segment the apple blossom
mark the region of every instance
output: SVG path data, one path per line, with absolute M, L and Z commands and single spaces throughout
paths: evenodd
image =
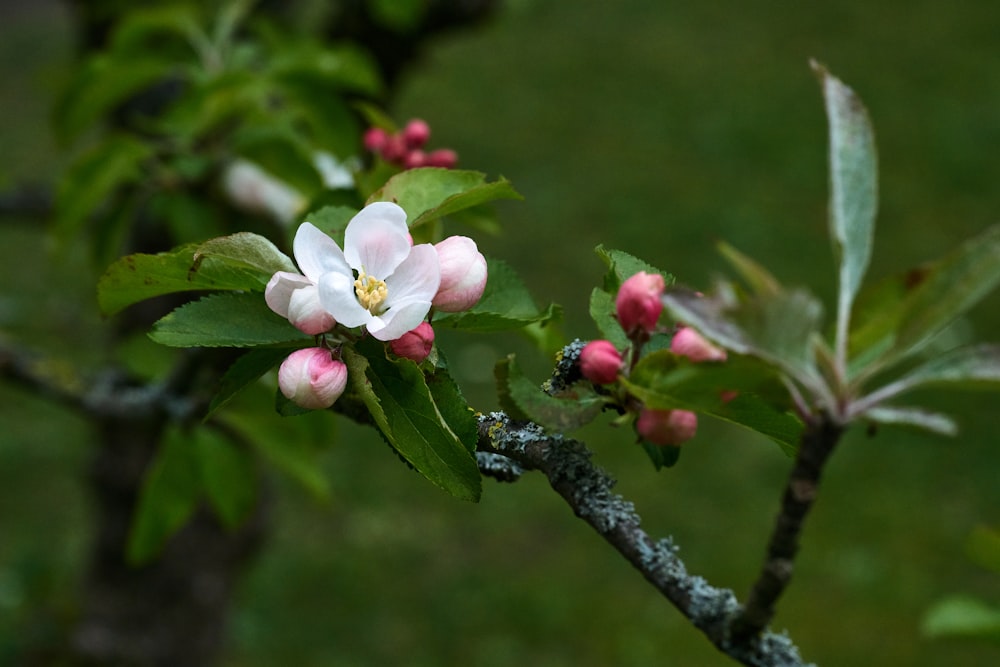
M 477 303 L 483 294 L 487 279 L 487 264 L 483 255 L 479 252 L 475 241 L 465 236 L 451 236 L 434 245 L 439 262 L 441 276 L 439 289 L 432 301 L 436 309 L 445 312 L 458 312 L 467 310 Z
M 289 224 L 307 204 L 307 200 L 301 193 L 252 162 L 244 159 L 237 159 L 227 165 L 222 174 L 222 186 L 229 200 L 244 211 L 268 215 L 280 223 Z
M 623 364 L 623 359 L 612 343 L 606 340 L 596 340 L 588 343 L 580 352 L 580 369 L 583 376 L 596 384 L 607 384 L 615 382 Z
M 710 343 L 700 334 L 689 326 L 681 326 L 671 340 L 670 350 L 675 354 L 687 357 L 695 362 L 714 361 L 724 361 L 728 358 L 726 351 Z
M 377 202 L 364 207 L 347 225 L 343 250 L 328 236 L 308 222 L 300 226 L 295 239 L 295 258 L 311 279 L 314 273 L 321 305 L 342 325 L 348 327 L 364 326 L 374 338 L 384 341 L 394 340 L 413 329 L 425 318 L 440 284 L 440 270 L 437 252 L 431 244 L 410 245 L 405 211 L 395 203 Z
M 697 429 L 697 415 L 693 412 L 679 409 L 667 410 L 661 410 L 644 408 L 640 411 L 636 424 L 636 430 L 642 438 L 653 444 L 663 446 L 677 446 L 694 437 Z
M 661 299 L 665 286 L 664 280 L 661 274 L 651 274 L 643 271 L 635 274 L 623 282 L 616 297 L 616 310 L 619 322 L 626 333 L 631 334 L 638 331 L 651 332 L 655 327 L 663 308 Z
M 279 368 L 278 377 L 279 389 L 285 397 L 301 407 L 311 409 L 321 409 L 329 407 L 340 397 L 346 387 L 347 377 L 347 368 L 343 362 L 334 358 L 328 349 L 315 347 L 297 350 L 288 356 Z
M 390 346 L 394 354 L 400 357 L 410 359 L 418 363 L 424 361 L 429 355 L 433 347 L 435 336 L 433 329 L 428 322 L 421 322 L 417 327 L 390 342 Z

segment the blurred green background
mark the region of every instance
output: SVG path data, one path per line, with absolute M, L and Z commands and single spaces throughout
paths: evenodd
M 1000 4 L 977 1 L 707 2 L 511 0 L 492 25 L 439 42 L 407 77 L 391 111 L 399 121 L 418 115 L 430 121 L 436 145 L 457 148 L 462 166 L 509 177 L 527 200 L 500 207 L 505 235 L 479 240 L 485 252 L 513 263 L 540 298 L 565 305 L 567 336 L 593 337 L 585 304 L 603 268 L 591 249 L 599 243 L 633 252 L 701 288 L 724 266 L 711 247 L 721 238 L 763 262 L 787 283 L 808 285 L 830 303 L 834 272 L 826 234 L 826 130 L 821 98 L 807 59 L 816 57 L 861 94 L 873 116 L 880 149 L 882 206 L 871 278 L 888 275 L 938 255 L 1000 217 Z M 565 507 L 536 475 L 507 487 L 488 482 L 479 506 L 459 504 L 408 471 L 369 433 L 344 422 L 324 460 L 335 498 L 322 506 L 282 479 L 275 479 L 274 536 L 238 595 L 226 665 L 731 665 Z M 940 596 L 962 591 L 1000 602 L 1000 581 L 964 559 L 963 540 L 977 523 L 1000 525 L 1000 446 L 996 438 L 998 396 L 987 394 L 927 395 L 926 403 L 957 414 L 964 431 L 954 441 L 886 428 L 872 438 L 855 428 L 832 461 L 806 535 L 796 576 L 774 624 L 788 629 L 807 659 L 826 665 L 982 665 L 1000 662 L 998 645 L 926 640 L 919 633 L 921 615 Z M 42 640 L 69 619 L 88 541 L 88 501 L 83 483 L 89 435 L 80 421 L 17 390 L 0 386 L 0 654 L 29 637 Z M 788 463 L 773 444 L 708 422 L 673 469 L 656 474 L 628 435 L 600 423 L 581 433 L 638 508 L 652 534 L 675 536 L 690 570 L 745 596 L 760 561 Z M 72 55 L 68 16 L 57 2 L 0 3 L 0 189 L 50 179 L 59 161 L 46 124 L 50 105 Z M 67 356 L 85 355 L 94 324 L 92 278 L 85 264 L 50 256 L 39 224 L 2 221 L 0 333 L 32 339 Z M 468 396 L 478 407 L 492 408 L 492 360 L 517 348 L 541 381 L 548 362 L 514 339 L 446 340 Z M 982 304 L 961 334 L 1000 341 L 1000 297 Z

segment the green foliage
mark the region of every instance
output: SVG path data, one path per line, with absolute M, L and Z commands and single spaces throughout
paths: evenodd
M 206 296 L 199 300 L 185 304 L 157 321 L 149 335 L 157 343 L 173 347 L 247 347 L 278 344 L 301 344 L 312 339 L 290 325 L 288 321 L 270 310 L 261 295 L 256 293 L 231 293 Z
M 829 151 L 831 188 L 829 217 L 830 235 L 839 264 L 839 285 L 837 309 L 836 349 L 840 366 L 846 365 L 847 338 L 852 306 L 870 261 L 877 204 L 877 162 L 873 132 L 867 112 L 857 95 L 818 63 L 813 62 L 813 67 L 820 79 L 829 123 Z
M 731 356 L 726 362 L 710 362 L 694 363 L 665 349 L 647 355 L 636 365 L 624 386 L 648 407 L 655 409 L 685 409 L 709 415 L 751 429 L 775 441 L 789 456 L 795 453 L 802 432 L 802 423 L 797 417 L 780 407 L 784 401 L 783 390 L 771 368 L 750 357 Z
M 501 407 L 514 419 L 530 420 L 555 433 L 567 433 L 592 421 L 608 403 L 587 383 L 580 383 L 556 396 L 551 395 L 541 390 L 538 384 L 525 377 L 512 354 L 505 359 L 499 360 L 494 368 Z
M 198 471 L 197 456 L 193 442 L 194 435 L 179 428 L 171 428 L 165 434 L 157 456 L 146 477 L 131 530 L 127 550 L 128 561 L 136 565 L 145 563 L 158 554 L 168 539 L 185 524 L 197 507 L 203 488 Z
M 382 346 L 373 343 L 361 346 L 361 353 L 344 347 L 344 359 L 348 367 L 351 388 L 363 401 L 384 438 L 404 459 L 431 482 L 456 497 L 465 500 L 478 501 L 481 493 L 480 471 L 471 450 L 475 443 L 463 443 L 439 409 L 421 371 L 414 362 L 405 359 L 389 360 Z M 458 415 L 455 410 L 446 408 L 446 414 L 455 422 Z M 456 424 L 459 431 L 468 437 L 470 432 L 463 424 Z
M 522 199 L 521 195 L 516 192 L 510 182 L 502 178 L 493 182 L 486 182 L 486 175 L 476 171 L 454 170 L 429 167 L 424 167 L 405 171 L 394 176 L 382 187 L 370 196 L 367 203 L 379 201 L 393 201 L 407 212 L 408 223 L 411 229 L 449 215 L 499 199 Z

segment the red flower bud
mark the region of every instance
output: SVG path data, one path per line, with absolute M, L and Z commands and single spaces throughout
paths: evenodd
M 278 378 L 279 389 L 285 397 L 301 407 L 311 409 L 320 409 L 330 407 L 341 395 L 346 387 L 347 369 L 344 363 L 334 358 L 329 350 L 322 348 L 306 348 L 292 352 L 279 367 Z
M 425 162 L 425 166 L 438 167 L 450 169 L 456 166 L 458 159 L 457 153 L 453 150 L 449 149 L 437 149 L 427 154 Z
M 388 133 L 384 129 L 377 127 L 372 127 L 367 130 L 364 135 L 363 140 L 365 148 L 372 152 L 379 152 L 383 149 L 387 142 L 389 137 Z
M 724 361 L 728 358 L 726 351 L 713 345 L 691 327 L 682 326 L 674 335 L 671 341 L 670 350 L 675 354 L 687 357 L 695 362 L 714 361 Z
M 412 119 L 404 128 L 402 135 L 407 147 L 411 149 L 421 148 L 426 144 L 430 136 L 430 129 L 428 124 L 424 121 L 420 119 Z
M 677 409 L 667 410 L 643 409 L 639 414 L 636 424 L 636 430 L 642 438 L 653 444 L 663 446 L 677 446 L 694 437 L 697 429 L 697 415 L 691 411 Z
M 652 332 L 663 309 L 661 297 L 665 287 L 664 278 L 659 274 L 651 274 L 644 272 L 639 272 L 629 278 L 621 285 L 616 298 L 616 310 L 619 322 L 625 331 L 630 335 L 637 331 Z
M 589 342 L 580 352 L 580 366 L 581 372 L 585 378 L 596 384 L 608 384 L 616 381 L 623 364 L 623 359 L 613 344 L 606 340 L 597 340 Z
M 426 155 L 422 150 L 416 149 L 409 151 L 405 156 L 403 162 L 404 169 L 412 169 L 424 166 L 427 164 Z
M 428 322 L 421 322 L 417 327 L 394 340 L 390 341 L 390 346 L 394 354 L 400 357 L 410 359 L 418 363 L 424 361 L 430 353 L 433 347 L 435 336 L 433 329 Z

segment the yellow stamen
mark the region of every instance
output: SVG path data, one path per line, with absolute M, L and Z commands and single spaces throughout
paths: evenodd
M 385 282 L 366 274 L 362 268 L 354 284 L 356 293 L 359 303 L 372 314 L 378 314 L 381 306 L 388 294 Z

